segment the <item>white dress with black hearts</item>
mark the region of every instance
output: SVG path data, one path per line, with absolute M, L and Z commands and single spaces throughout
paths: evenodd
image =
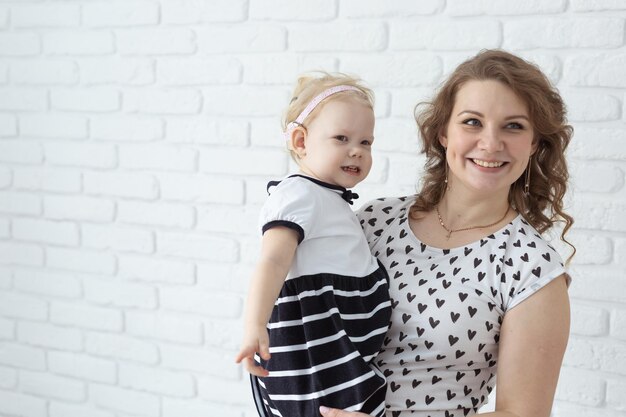
M 390 293 L 392 301 L 392 324 L 376 362 L 388 380 L 387 417 L 459 417 L 475 414 L 495 385 L 500 328 L 504 315 L 551 281 L 566 272 L 558 253 L 519 215 L 503 228 L 484 238 L 464 246 L 446 250 L 429 246 L 419 241 L 409 227 L 408 213 L 415 196 L 374 200 L 364 205 L 357 214 L 365 231 L 372 252 L 386 268 L 390 278 Z
M 275 226 L 290 227 L 298 233 L 299 242 L 291 268 L 275 305 L 268 325 L 271 359 L 267 361 L 254 358 L 270 372 L 268 377 L 258 378 L 252 376 L 252 385 L 258 412 L 261 416 L 306 417 L 319 417 L 319 405 L 365 412 L 374 416 L 381 417 L 385 414 L 386 379 L 372 361 L 381 347 L 389 324 L 391 309 L 386 272 L 371 254 L 357 217 L 348 204 L 353 193 L 343 188 L 300 175 L 295 175 L 268 185 L 270 195 L 261 212 L 260 224 L 263 232 Z

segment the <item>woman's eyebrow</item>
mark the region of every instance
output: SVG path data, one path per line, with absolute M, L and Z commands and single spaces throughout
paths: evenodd
M 476 115 L 480 117 L 484 117 L 485 116 L 481 113 L 477 111 L 471 110 L 464 110 L 460 112 L 456 115 L 458 116 L 462 115 L 464 113 L 468 113 Z M 529 117 L 525 115 L 521 114 L 519 115 L 514 115 L 508 116 L 504 119 L 507 120 L 520 118 L 524 119 L 529 120 Z

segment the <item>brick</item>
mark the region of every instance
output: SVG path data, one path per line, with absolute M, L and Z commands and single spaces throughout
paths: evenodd
M 418 25 L 413 22 L 398 22 L 391 26 L 389 49 L 404 50 L 427 49 L 436 50 L 461 50 L 499 47 L 502 41 L 502 36 L 500 23 L 496 21 L 489 22 L 479 21 L 461 21 L 435 22 L 423 22 Z
M 626 341 L 626 309 L 620 309 L 618 308 L 613 310 L 611 314 L 610 333 L 612 337 L 621 340 Z
M 247 148 L 239 149 L 234 148 L 232 149 L 213 149 L 209 152 L 205 152 L 200 155 L 200 171 L 208 173 L 225 174 L 278 176 L 286 174 L 288 157 L 287 153 L 281 150 L 264 150 Z M 233 161 L 239 161 L 233 165 Z
M 238 258 L 238 246 L 236 241 L 232 239 L 222 238 L 196 234 L 168 232 L 159 232 L 157 235 L 157 254 L 183 258 L 204 260 L 220 262 L 236 262 Z
M 46 370 L 46 350 L 22 345 L 3 342 L 0 342 L 0 364 L 8 365 L 9 366 L 20 369 L 39 370 Z M 0 394 L 0 408 L 4 403 Z
M 111 54 L 115 52 L 115 39 L 112 33 L 103 31 L 60 31 L 48 32 L 43 34 L 43 46 L 45 54 L 56 55 L 98 55 Z
M 212 54 L 221 53 L 262 53 L 284 51 L 287 46 L 287 32 L 285 28 L 281 26 L 269 24 L 252 24 L 233 26 L 225 26 L 215 25 L 196 30 L 196 34 L 198 43 L 198 51 L 203 54 L 208 53 Z M 290 40 L 293 32 L 290 30 Z
M 598 11 L 615 10 L 626 10 L 626 5 L 620 0 L 591 0 L 593 1 L 585 0 L 571 0 L 570 5 L 572 10 L 578 12 Z
M 307 25 L 298 25 L 291 28 L 289 32 L 289 46 L 290 50 L 311 52 L 328 51 L 348 51 L 352 52 L 363 51 L 381 51 L 386 48 L 388 41 L 387 27 L 382 23 L 372 22 L 365 23 L 348 21 L 340 25 L 329 23 L 317 24 L 313 26 Z
M 568 118 L 570 122 L 597 122 L 604 121 L 619 120 L 621 116 L 621 104 L 618 98 L 608 94 L 596 93 L 588 93 L 565 91 L 561 93 L 568 106 Z
M 65 245 L 76 246 L 79 242 L 78 228 L 75 223 L 54 221 L 41 219 L 23 218 L 14 218 L 12 224 L 12 231 L 13 237 L 19 240 L 42 243 L 47 243 L 59 245 Z
M 375 139 L 373 147 L 373 152 L 398 152 L 417 153 L 419 150 L 419 146 L 416 126 L 409 119 L 389 118 L 377 121 L 375 131 Z
M 9 368 L 0 367 L 0 388 L 7 389 L 11 389 L 17 387 L 17 370 Z
M 196 48 L 194 32 L 185 28 L 170 28 L 166 29 L 162 28 L 156 29 L 151 28 L 149 29 L 130 29 L 120 30 L 116 32 L 118 52 L 123 55 L 179 55 L 192 54 L 196 52 Z
M 198 381 L 198 397 L 214 403 L 218 403 L 244 406 L 250 403 L 250 396 L 248 392 L 250 391 L 249 382 L 245 378 L 240 381 L 225 381 L 220 378 L 210 377 L 200 377 Z
M 110 280 L 94 279 L 89 279 L 84 281 L 85 297 L 87 301 L 106 306 L 125 307 L 149 309 L 153 309 L 157 307 L 157 293 L 155 288 L 142 284 L 124 282 Z
M 622 411 L 626 411 L 626 399 L 624 396 L 624 392 L 626 392 L 626 381 L 620 380 L 609 379 L 607 382 L 606 403 L 609 407 L 615 410 Z
M 503 47 L 509 50 L 539 48 L 613 48 L 623 45 L 624 29 L 624 20 L 615 18 L 599 18 L 571 18 L 567 19 L 551 18 L 536 18 L 520 19 L 504 22 L 504 38 Z
M 609 323 L 609 314 L 605 309 L 586 304 L 576 301 L 572 301 L 571 316 L 571 333 L 574 334 L 584 336 L 603 336 L 608 333 Z
M 390 55 L 386 54 L 370 56 L 353 56 L 342 59 L 340 67 L 340 71 L 349 73 L 359 71 L 360 76 L 371 86 L 378 87 L 409 87 L 425 85 L 430 85 L 436 82 L 442 74 L 442 67 L 441 60 L 434 55 L 413 53 L 396 53 Z
M 50 94 L 51 108 L 57 110 L 88 112 L 112 112 L 120 110 L 121 97 L 120 92 L 116 89 L 104 87 L 95 87 L 93 88 L 69 89 L 52 89 Z
M 160 417 L 160 399 L 156 395 L 127 390 L 119 387 L 108 386 L 104 385 L 92 384 L 90 387 L 90 397 L 96 406 L 115 411 L 119 411 L 135 415 L 153 417 Z
M 564 367 L 561 371 L 555 397 L 556 399 L 586 406 L 601 406 L 604 399 L 606 387 L 606 383 L 604 379 L 599 377 L 593 372 L 584 370 L 580 370 Z
M 309 54 L 287 55 L 283 53 L 277 54 L 264 54 L 261 56 L 243 56 L 241 59 L 245 68 L 244 75 L 244 80 L 245 84 L 263 85 L 283 85 L 287 84 L 292 85 L 297 78 L 303 74 L 309 72 L 314 68 L 319 68 L 331 72 L 336 72 L 338 65 L 338 60 L 331 55 L 317 54 L 313 55 Z M 290 2 L 290 4 L 299 4 L 304 7 L 303 3 Z
M 83 117 L 70 115 L 58 114 L 48 114 L 44 115 L 24 115 L 19 118 L 20 134 L 27 137 L 44 138 L 81 139 L 88 137 L 87 119 Z
M 14 268 L 6 266 L 0 266 L 0 288 L 5 288 L 7 289 L 12 287 L 13 276 L 14 272 Z
M 201 231 L 211 232 L 219 232 L 239 234 L 257 236 L 260 231 L 258 227 L 258 220 L 259 210 L 255 208 L 220 206 L 212 206 L 198 209 L 198 216 L 197 229 Z
M 446 14 L 454 16 L 496 15 L 501 15 L 505 16 L 510 15 L 514 16 L 527 15 L 553 14 L 562 12 L 566 10 L 567 4 L 566 0 L 559 0 L 548 2 L 540 0 L 532 0 L 524 2 L 505 4 L 496 0 L 446 0 Z
M 207 345 L 211 347 L 235 351 L 239 349 L 243 335 L 243 324 L 239 319 L 235 320 L 230 320 L 219 319 L 215 320 L 205 320 L 205 333 L 212 336 L 207 338 Z
M 290 22 L 299 21 L 325 21 L 330 20 L 336 17 L 336 0 L 291 1 L 287 0 L 254 0 L 250 2 L 249 11 L 249 17 L 253 20 L 282 20 Z
M 169 24 L 185 24 L 215 22 L 233 22 L 242 21 L 247 18 L 247 10 L 248 6 L 246 0 L 216 0 L 209 2 L 201 0 L 169 0 L 162 5 L 163 9 L 162 16 L 163 22 Z
M 156 118 L 136 115 L 130 116 L 126 115 L 104 116 L 99 116 L 91 118 L 91 135 L 94 139 L 117 141 L 150 141 L 163 138 L 164 124 L 162 120 Z
M 121 364 L 119 368 L 119 386 L 141 391 L 146 391 L 157 394 L 173 397 L 190 397 L 195 396 L 195 381 L 189 373 L 174 372 L 162 369 L 129 364 Z
M 245 188 L 246 190 L 246 195 L 245 200 L 247 204 L 253 204 L 259 207 L 259 211 L 261 206 L 266 200 L 268 195 L 266 189 L 267 184 L 270 179 L 269 177 L 257 180 L 250 178 L 247 179 Z
M 78 353 L 72 353 L 56 351 L 49 351 L 48 356 L 49 369 L 52 373 L 63 375 L 82 380 L 114 384 L 117 380 L 117 368 L 115 362 Z
M 416 2 L 408 0 L 403 0 L 391 2 L 380 2 L 373 0 L 342 0 L 340 4 L 339 16 L 343 17 L 354 18 L 365 18 L 396 17 L 405 18 L 411 16 L 430 15 L 440 10 L 443 6 L 443 2 L 436 0 L 429 0 Z
M 224 378 L 224 380 L 235 380 L 240 378 L 240 371 L 238 367 L 233 365 L 232 352 L 227 352 L 214 351 L 204 348 L 193 348 L 179 347 L 172 345 L 163 345 L 161 349 L 162 359 L 162 363 L 164 367 L 174 369 L 185 370 Z
M 192 90 L 161 90 L 151 89 L 149 90 L 132 91 L 125 94 L 124 99 L 124 111 L 130 113 L 163 114 L 172 114 L 176 115 L 187 114 L 196 114 L 200 112 L 202 102 L 202 98 L 200 92 Z
M 60 302 L 52 302 L 51 307 L 50 320 L 54 323 L 62 325 L 68 325 L 86 329 L 113 331 L 120 331 L 123 327 L 123 319 L 121 311 L 115 309 L 84 305 L 79 305 Z M 92 291 L 90 287 L 86 285 L 85 293 Z
M 557 55 L 550 53 L 542 53 L 539 51 L 529 51 L 519 54 L 522 58 L 539 67 L 541 71 L 545 74 L 553 85 L 556 85 L 560 83 L 562 77 L 563 67 L 564 66 L 560 59 Z
M 0 312 L 2 316 L 7 317 L 35 320 L 46 320 L 48 313 L 48 307 L 47 303 L 35 297 L 14 293 L 0 292 Z
M 30 28 L 51 27 L 56 28 L 61 27 L 78 26 L 80 23 L 80 6 L 76 4 L 69 4 L 57 3 L 53 4 L 19 5 L 11 8 L 11 23 L 13 27 L 22 28 Z
M 80 404 L 80 405 L 64 403 L 59 403 L 52 401 L 49 405 L 49 417 L 82 417 L 86 416 L 93 417 L 115 417 L 114 413 L 98 409 L 96 409 L 92 404 Z
M 96 57 L 98 58 L 81 59 L 79 63 L 81 79 L 84 84 L 106 84 L 113 83 L 117 84 L 138 86 L 152 84 L 155 80 L 155 70 L 153 60 L 144 58 Z
M 78 67 L 76 63 L 70 61 L 52 60 L 29 60 L 27 61 L 17 61 L 10 64 L 10 76 L 13 84 L 55 85 L 60 84 L 76 84 L 78 81 Z
M 0 318 L 0 340 L 11 340 L 15 339 L 15 321 L 3 318 Z M 2 385 L 2 376 L 1 378 L 2 372 L 2 368 L 0 368 L 0 388 Z
M 8 188 L 12 183 L 12 177 L 13 179 L 12 172 L 8 168 L 0 167 L 0 189 Z
M 170 398 L 163 398 L 163 417 L 177 417 L 181 416 L 192 417 L 217 416 L 224 417 L 242 417 L 241 411 L 229 405 L 222 405 L 209 403 L 205 401 L 201 401 L 197 399 L 191 399 L 178 400 Z
M 229 120 L 225 119 L 215 120 L 204 118 L 200 118 L 196 116 L 188 117 L 173 117 L 169 118 L 166 127 L 166 138 L 168 142 L 179 143 L 216 144 L 235 146 L 244 146 L 248 144 L 249 130 L 248 123 L 238 120 Z
M 594 160 L 592 159 L 623 160 L 626 156 L 626 147 L 623 146 L 623 138 L 626 133 L 626 129 L 612 128 L 605 128 L 577 127 L 575 138 L 568 149 L 568 156 L 575 158 L 587 159 Z M 602 142 L 603 146 L 597 146 L 597 138 L 602 138 Z
M 128 311 L 125 316 L 126 331 L 132 335 L 171 342 L 178 343 L 193 344 L 197 345 L 203 343 L 203 327 L 201 322 L 193 317 L 183 316 L 161 313 L 157 315 L 151 312 L 147 313 L 132 311 Z
M 28 142 L 21 140 L 5 140 L 0 142 L 0 161 L 23 164 L 40 164 L 43 160 L 43 151 L 41 147 L 38 143 Z
M 43 89 L 41 89 L 22 87 L 18 88 L 12 87 L 6 87 L 4 88 L 0 88 L 0 110 L 15 111 L 46 111 L 48 104 L 47 92 Z
M 116 258 L 111 254 L 84 250 L 47 247 L 46 252 L 47 266 L 49 267 L 72 271 L 110 275 L 114 275 L 116 268 Z
M 98 1 L 85 4 L 82 9 L 83 15 L 83 22 L 86 26 L 97 27 L 155 25 L 159 23 L 159 4 L 151 1 L 143 1 L 133 0 L 131 1 Z
M 0 391 L 0 413 L 6 415 L 10 415 L 34 417 L 47 417 L 47 401 L 43 399 L 20 393 Z
M 44 197 L 44 213 L 47 218 L 62 220 L 102 222 L 109 222 L 113 220 L 114 214 L 114 204 L 110 200 L 98 198 L 86 197 L 64 196 L 55 196 L 49 195 Z
M 195 221 L 195 212 L 193 208 L 186 205 L 163 203 L 151 203 L 124 201 L 118 202 L 118 220 L 124 223 L 138 224 L 143 225 L 167 226 L 183 228 L 191 228 Z
M 158 193 L 158 185 L 154 177 L 150 175 L 139 173 L 121 173 L 87 172 L 84 175 L 84 190 L 86 194 L 146 199 L 153 199 L 157 197 Z
M 85 247 L 97 249 L 110 249 L 116 252 L 120 251 L 124 252 L 126 251 L 144 253 L 152 253 L 154 250 L 154 238 L 152 232 L 135 228 L 119 227 L 108 225 L 83 224 L 81 230 L 82 242 Z
M 123 335 L 90 332 L 85 335 L 86 352 L 95 355 L 155 365 L 159 359 L 159 351 L 155 344 L 139 340 Z
M 576 200 L 571 202 L 571 212 L 576 218 L 578 228 L 586 228 L 602 230 L 619 231 L 626 231 L 626 218 L 622 215 L 626 209 L 624 202 L 609 196 L 602 198 L 599 197 L 591 198 L 584 195 L 578 195 Z
M 214 176 L 198 175 L 176 174 L 162 174 L 158 176 L 160 186 L 161 196 L 162 200 L 175 200 L 202 203 L 211 203 L 242 204 L 244 200 L 244 185 L 242 180 L 226 178 L 215 178 Z
M 72 275 L 44 270 L 23 269 L 25 270 L 15 270 L 14 285 L 15 289 L 21 292 L 30 293 L 45 296 L 68 298 L 79 298 L 82 294 L 81 280 Z
M 45 323 L 19 322 L 17 329 L 17 337 L 19 341 L 31 345 L 38 346 L 44 348 L 49 348 L 70 351 L 79 351 L 83 349 L 82 336 L 80 331 L 76 329 L 52 325 Z
M 101 144 L 87 143 L 56 142 L 44 145 L 44 151 L 48 162 L 54 165 L 99 168 L 112 168 L 116 166 L 117 160 L 116 150 L 114 146 Z
M 63 193 L 77 193 L 81 191 L 82 185 L 81 173 L 75 170 L 69 169 L 37 166 L 39 167 L 16 167 L 13 171 L 13 187 L 18 190 L 41 191 L 47 191 Z
M 7 7 L 4 7 L 0 8 L 0 28 L 4 28 L 8 27 L 9 21 L 9 10 Z
M 242 301 L 241 297 L 229 295 L 224 293 L 218 294 L 198 291 L 197 289 L 162 288 L 160 294 L 160 304 L 163 309 L 167 310 L 200 314 L 200 315 L 217 318 L 235 318 L 241 316 L 242 305 Z
M 611 411 L 605 408 L 589 407 L 585 407 L 580 405 L 561 402 L 557 402 L 553 408 L 554 417 L 566 417 L 570 416 L 583 417 L 623 417 L 623 413 Z M 601 414 L 597 413 L 601 412 Z
M 626 87 L 626 81 L 622 75 L 626 72 L 626 54 L 597 54 L 575 55 L 567 58 L 564 67 L 564 80 L 568 85 L 588 87 L 605 87 L 622 88 Z
M 158 282 L 170 284 L 179 284 L 187 285 L 195 283 L 195 269 L 193 263 L 186 261 L 180 261 L 153 257 L 135 256 L 122 254 L 118 256 L 119 266 L 119 271 L 118 275 L 125 278 L 150 282 Z
M 160 84 L 170 86 L 195 85 L 228 84 L 237 84 L 241 82 L 242 75 L 242 65 L 240 61 L 231 57 L 212 56 L 204 58 L 172 59 L 166 58 L 162 59 L 157 62 L 157 79 Z
M 11 234 L 10 227 L 10 223 L 9 219 L 0 219 L 0 238 L 4 238 L 8 239 L 9 238 Z M 0 281 L 0 288 L 2 287 L 2 283 Z
M 38 35 L 33 33 L 18 33 L 14 32 L 12 33 L 4 33 L 0 34 L 0 56 L 25 56 L 38 55 L 41 51 L 41 43 Z
M 44 254 L 42 249 L 38 246 L 30 244 L 14 242 L 9 241 L 9 242 L 0 241 L 0 264 L 32 266 L 42 266 L 44 262 Z
M 570 169 L 571 181 L 579 192 L 606 193 L 613 193 L 619 190 L 623 186 L 624 180 L 624 174 L 618 166 L 604 162 L 586 161 L 580 161 L 574 160 L 570 162 Z
M 570 268 L 572 273 L 573 279 L 569 292 L 571 297 L 576 298 L 583 299 L 587 301 L 605 301 L 622 303 L 626 302 L 626 280 L 623 279 L 623 272 L 609 267 L 599 268 L 593 265 L 588 267 L 582 266 L 573 266 Z
M 268 118 L 261 118 L 250 121 L 250 142 L 253 146 L 266 147 L 278 149 L 288 153 L 285 142 L 283 138 L 283 131 L 280 119 L 276 117 Z M 234 142 L 231 146 L 237 145 Z
M 17 119 L 14 115 L 10 114 L 0 114 L 0 137 L 10 137 L 17 136 Z
M 238 86 L 234 87 L 217 87 L 204 91 L 204 112 L 211 116 L 226 116 L 247 117 L 270 116 L 275 117 L 283 110 L 284 106 L 288 103 L 289 97 L 285 90 L 279 90 L 272 88 L 249 87 L 245 88 Z
M 573 260 L 574 265 L 601 265 L 610 263 L 613 256 L 613 248 L 611 240 L 609 238 L 586 233 L 578 231 L 575 231 L 568 234 L 567 238 L 576 248 L 585 248 L 585 250 L 578 252 Z
M 178 171 L 194 171 L 196 167 L 197 151 L 193 149 L 188 148 L 163 145 L 132 145 L 128 144 L 120 149 L 120 164 L 122 168 L 139 169 L 154 169 Z

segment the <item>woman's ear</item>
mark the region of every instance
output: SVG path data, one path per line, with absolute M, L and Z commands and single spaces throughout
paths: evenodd
M 448 140 L 447 139 L 446 132 L 444 131 L 440 131 L 438 137 L 439 143 L 445 148 L 447 148 L 447 144 Z
M 300 159 L 306 155 L 306 131 L 303 127 L 299 126 L 294 129 L 291 132 L 289 140 L 290 148 Z
M 533 140 L 531 147 L 531 155 L 534 155 L 539 147 L 540 139 L 539 137 L 534 137 Z

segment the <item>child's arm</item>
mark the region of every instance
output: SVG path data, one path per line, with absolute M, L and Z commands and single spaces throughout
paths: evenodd
M 268 376 L 268 371 L 256 365 L 253 358 L 256 351 L 265 360 L 270 359 L 269 346 L 269 339 L 266 326 L 269 320 L 275 302 L 290 268 L 298 245 L 298 233 L 291 229 L 280 225 L 266 231 L 263 236 L 260 256 L 253 271 L 246 306 L 244 321 L 244 338 L 240 350 L 235 359 L 237 363 L 243 362 L 244 368 L 250 373 L 257 376 Z

